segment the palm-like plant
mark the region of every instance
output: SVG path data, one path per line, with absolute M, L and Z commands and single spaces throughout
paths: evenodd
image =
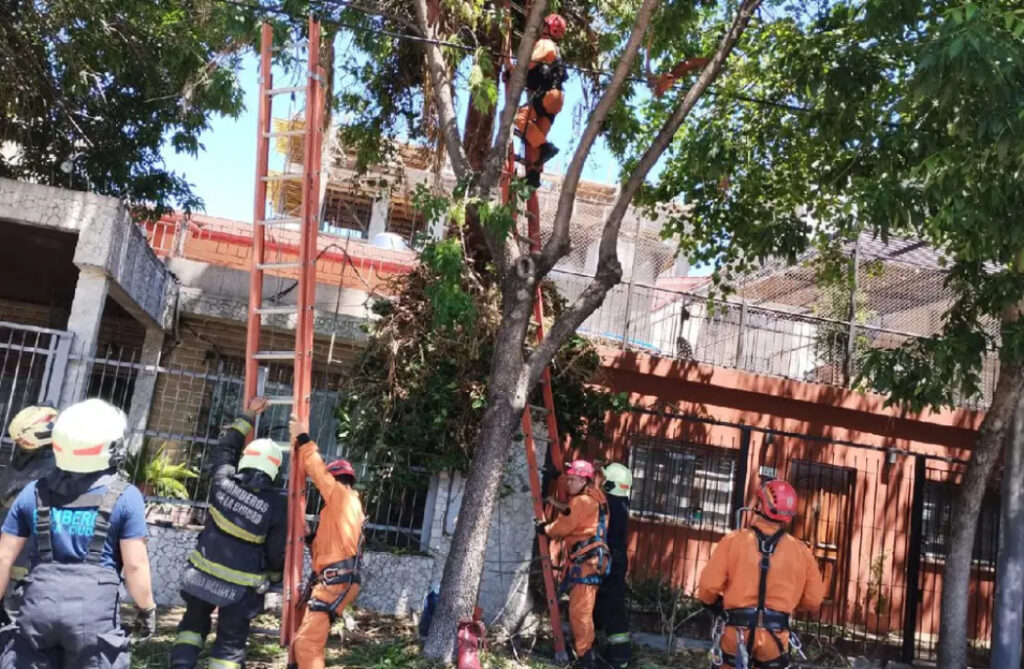
M 189 499 L 189 492 L 184 481 L 197 478 L 199 474 L 186 463 L 173 463 L 166 453 L 166 443 L 162 444 L 150 456 L 151 442 L 147 442 L 137 453 L 128 456 L 125 465 L 132 483 L 158 497 L 177 499 Z

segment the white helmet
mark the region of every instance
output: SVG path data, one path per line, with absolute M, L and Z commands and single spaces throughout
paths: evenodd
M 11 420 L 8 430 L 12 439 L 18 447 L 25 451 L 32 451 L 50 446 L 52 442 L 52 433 L 58 412 L 55 408 L 43 406 L 32 406 L 23 409 Z
M 272 480 L 276 478 L 282 461 L 282 450 L 278 444 L 269 438 L 261 438 L 253 441 L 245 448 L 238 464 L 238 470 L 255 469 L 266 473 Z
M 89 399 L 73 405 L 60 414 L 54 426 L 53 435 L 53 448 L 57 469 L 77 473 L 89 473 L 109 469 L 112 452 L 124 437 L 127 426 L 127 419 L 123 411 L 100 399 Z

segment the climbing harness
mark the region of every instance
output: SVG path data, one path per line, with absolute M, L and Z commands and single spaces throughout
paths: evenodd
M 716 628 L 720 620 L 722 626 L 735 628 L 737 639 L 737 654 L 733 656 L 722 652 L 720 646 L 722 633 L 712 632 L 712 659 L 731 664 L 737 669 L 785 669 L 790 668 L 789 651 L 778 635 L 779 632 L 789 632 L 791 647 L 804 657 L 799 639 L 789 629 L 789 614 L 766 608 L 767 578 L 772 558 L 779 542 L 785 533 L 784 527 L 769 536 L 753 525 L 750 530 L 754 533 L 760 555 L 759 571 L 758 600 L 756 608 L 727 609 L 724 618 L 716 620 Z M 765 629 L 778 648 L 779 657 L 769 661 L 758 661 L 753 659 L 757 628 Z
M 596 535 L 574 545 L 568 559 L 571 564 L 562 583 L 561 592 L 566 594 L 575 584 L 592 585 L 599 585 L 611 571 L 611 561 L 610 550 L 606 543 L 607 535 L 607 505 L 602 503 L 599 507 L 599 515 Z M 597 561 L 595 572 L 587 576 L 582 575 L 583 564 L 596 557 Z
M 307 585 L 303 592 L 303 602 L 308 601 L 308 610 L 327 613 L 333 625 L 337 617 L 337 609 L 344 601 L 353 586 L 361 584 L 361 573 L 363 565 L 363 551 L 365 535 L 361 533 L 357 552 L 355 556 L 329 565 L 318 573 L 313 572 Z M 329 603 L 312 597 L 313 588 L 318 584 L 328 586 L 345 584 L 347 587 Z
M 711 664 L 715 667 L 720 667 L 723 663 L 723 654 L 721 648 L 721 640 L 726 627 L 724 615 L 714 616 L 712 627 L 711 636 L 712 643 L 710 653 Z

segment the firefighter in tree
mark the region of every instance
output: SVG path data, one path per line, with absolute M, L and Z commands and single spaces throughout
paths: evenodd
M 632 482 L 631 472 L 624 464 L 610 463 L 602 469 L 603 481 L 601 486 L 606 495 L 609 510 L 608 519 L 607 541 L 611 557 L 611 567 L 609 575 L 602 582 L 598 590 L 594 614 L 596 628 L 604 631 L 607 643 L 602 657 L 612 669 L 627 669 L 631 656 L 631 644 L 626 607 L 626 575 L 628 570 L 627 539 L 629 500 Z
M 562 39 L 566 30 L 566 22 L 559 14 L 550 14 L 544 20 L 542 32 L 534 47 L 528 71 L 526 85 L 528 100 L 516 113 L 515 134 L 525 141 L 524 160 L 526 167 L 526 180 L 532 187 L 539 187 L 544 163 L 558 153 L 558 149 L 546 139 L 556 116 L 562 109 L 564 98 L 562 87 L 566 79 L 566 71 L 556 42 Z
M 591 669 L 594 665 L 593 651 L 594 635 L 594 608 L 598 589 L 602 581 L 609 573 L 611 561 L 607 542 L 608 505 L 604 493 L 595 485 L 593 464 L 583 460 L 574 460 L 564 470 L 566 488 L 570 496 L 567 507 L 559 512 L 555 520 L 549 523 L 537 521 L 537 532 L 551 538 L 564 540 L 568 551 L 562 582 L 562 590 L 569 592 L 569 617 L 576 655 L 583 669 Z
M 814 611 L 820 607 L 825 593 L 825 586 L 815 558 L 806 545 L 786 532 L 786 525 L 793 519 L 797 504 L 797 493 L 788 482 L 771 479 L 758 489 L 755 519 L 750 526 L 730 533 L 718 543 L 700 577 L 697 595 L 702 602 L 724 616 L 726 626 L 720 640 L 724 665 L 741 669 L 785 669 L 791 666 L 789 658 L 790 638 L 789 617 L 796 610 Z

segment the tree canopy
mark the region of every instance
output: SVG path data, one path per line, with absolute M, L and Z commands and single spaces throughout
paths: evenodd
M 242 110 L 242 94 L 236 75 L 241 52 L 254 43 L 258 18 L 244 8 L 213 0 L 126 0 L 45 0 L 41 2 L 8 1 L 0 3 L 0 144 L 0 176 L 104 193 L 159 213 L 170 207 L 193 208 L 202 204 L 182 175 L 169 171 L 161 159 L 165 138 L 174 150 L 196 155 L 202 146 L 199 137 L 217 114 L 236 115 Z

